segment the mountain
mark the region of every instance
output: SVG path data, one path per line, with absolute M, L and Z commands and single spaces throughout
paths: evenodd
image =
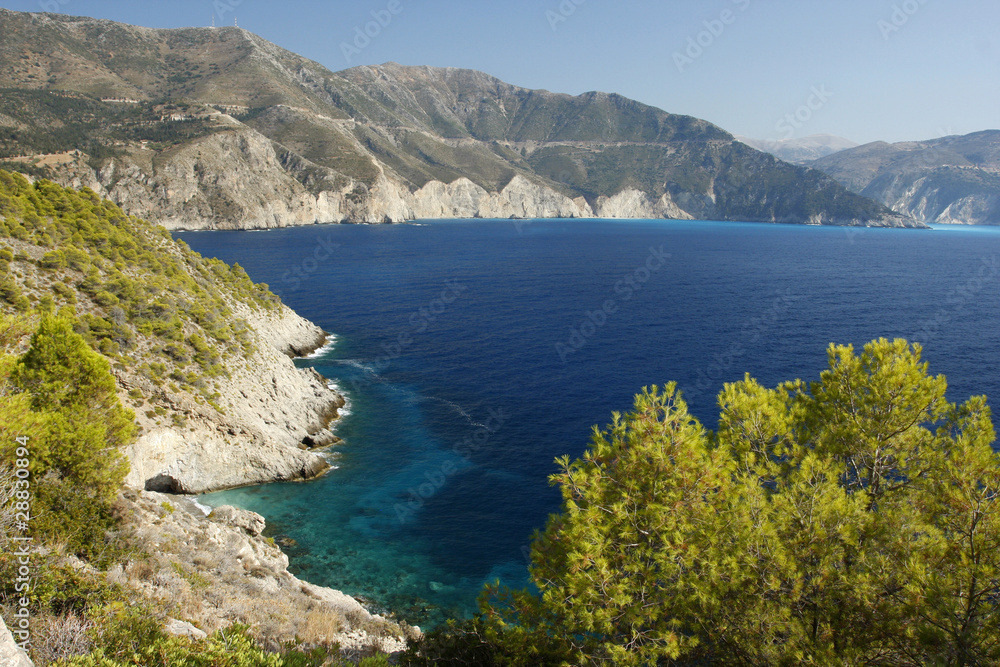
M 814 160 L 850 148 L 856 147 L 858 144 L 848 139 L 828 134 L 817 134 L 799 138 L 776 140 L 766 140 L 754 139 L 736 135 L 736 139 L 754 148 L 771 154 L 783 160 L 794 164 L 805 165 Z
M 0 155 L 4 165 L 106 195 L 128 211 L 173 228 L 251 228 L 339 221 L 376 222 L 435 217 L 674 217 L 822 224 L 902 226 L 918 224 L 848 191 L 820 172 L 787 164 L 751 148 L 707 121 L 668 113 L 617 95 L 593 92 L 575 96 L 519 88 L 477 71 L 388 65 L 334 72 L 238 28 L 149 29 L 102 20 L 0 10 Z
M 809 164 L 828 174 L 853 191 L 880 201 L 899 213 L 926 222 L 968 224 L 1000 224 L 1000 130 L 988 130 L 960 136 L 951 136 L 925 141 L 893 143 L 874 142 L 825 157 Z

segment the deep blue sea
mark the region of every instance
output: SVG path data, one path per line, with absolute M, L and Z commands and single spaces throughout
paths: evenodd
M 633 395 L 646 385 L 677 381 L 697 417 L 714 429 L 716 395 L 723 383 L 750 373 L 768 386 L 792 378 L 816 379 L 825 366 L 829 342 L 861 344 L 881 336 L 922 342 L 932 372 L 948 375 L 952 401 L 980 393 L 1000 400 L 1000 228 L 936 228 L 932 231 L 859 229 L 712 222 L 548 220 L 544 221 L 474 220 L 391 225 L 324 225 L 260 232 L 201 232 L 177 234 L 197 251 L 242 265 L 254 280 L 266 282 L 294 309 L 335 335 L 335 343 L 319 356 L 298 362 L 313 366 L 347 393 L 350 410 L 335 429 L 345 442 L 330 454 L 337 469 L 316 482 L 263 485 L 204 496 L 207 505 L 236 504 L 267 516 L 270 534 L 283 538 L 294 571 L 309 581 L 343 590 L 424 626 L 471 611 L 483 583 L 498 577 L 515 586 L 526 583 L 525 552 L 532 533 L 557 506 L 558 494 L 547 483 L 556 456 L 582 454 L 594 424 L 607 424 L 612 411 L 629 409 Z

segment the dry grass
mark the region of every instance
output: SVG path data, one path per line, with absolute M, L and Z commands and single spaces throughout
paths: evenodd
M 335 636 L 347 629 L 346 622 L 341 614 L 324 609 L 322 610 L 314 610 L 307 612 L 303 622 L 299 625 L 297 635 L 303 643 L 311 645 L 326 645 L 335 641 Z
M 38 615 L 32 619 L 32 654 L 36 667 L 44 667 L 59 660 L 88 653 L 92 647 L 90 632 L 94 626 L 94 622 L 76 614 L 69 613 L 62 615 Z

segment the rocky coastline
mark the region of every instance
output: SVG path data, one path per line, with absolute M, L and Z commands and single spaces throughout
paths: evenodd
M 360 602 L 338 591 L 310 584 L 288 573 L 288 558 L 274 542 L 262 535 L 266 520 L 259 514 L 226 506 L 206 514 L 190 495 L 253 484 L 316 478 L 331 469 L 322 449 L 339 440 L 330 429 L 345 401 L 316 371 L 295 366 L 294 358 L 306 356 L 328 344 L 328 334 L 284 305 L 276 312 L 258 311 L 238 301 L 229 305 L 254 328 L 255 353 L 247 359 L 232 359 L 222 399 L 224 414 L 175 396 L 173 410 L 185 417 L 184 427 L 155 425 L 136 410 L 143 431 L 127 451 L 131 466 L 122 500 L 128 508 L 138 539 L 155 558 L 136 572 L 123 567 L 112 573 L 112 580 L 128 583 L 168 606 L 176 606 L 177 625 L 184 633 L 207 634 L 233 621 L 263 628 L 262 634 L 285 641 L 297 638 L 318 643 L 337 643 L 346 655 L 362 655 L 373 650 L 389 653 L 404 651 L 407 637 L 419 636 L 420 630 L 369 612 Z M 122 397 L 142 379 L 133 375 L 119 374 Z
M 248 357 L 227 359 L 228 377 L 221 382 L 219 410 L 180 393 L 163 396 L 175 418 L 171 424 L 145 413 L 142 406 L 133 404 L 141 429 L 139 437 L 126 451 L 131 464 L 125 485 L 140 490 L 194 494 L 265 482 L 310 479 L 327 472 L 329 465 L 319 449 L 338 441 L 329 429 L 345 399 L 331 388 L 315 370 L 296 368 L 292 357 L 307 355 L 324 344 L 327 334 L 283 305 L 277 313 L 253 309 L 237 301 L 230 305 L 235 315 L 249 322 L 254 330 L 254 352 Z M 129 403 L 132 388 L 148 396 L 158 391 L 147 378 L 127 370 L 117 373 L 123 401 Z
M 84 154 L 66 154 L 65 159 L 52 165 L 52 178 L 68 188 L 88 187 L 133 214 L 173 230 L 257 230 L 326 223 L 397 223 L 420 219 L 642 218 L 647 219 L 716 219 L 714 195 L 689 195 L 674 200 L 669 194 L 655 195 L 630 186 L 614 194 L 598 196 L 591 205 L 583 196 L 572 197 L 554 184 L 538 183 L 516 173 L 506 184 L 491 191 L 463 176 L 449 182 L 432 180 L 413 190 L 389 170 L 382 169 L 371 184 L 329 172 L 306 159 L 295 155 L 259 132 L 221 114 L 226 120 L 228 131 L 216 133 L 180 147 L 163 157 L 135 147 L 96 170 Z M 790 215 L 766 219 L 750 216 L 746 220 L 785 223 L 888 227 L 921 227 L 925 226 L 900 214 L 887 214 L 875 219 L 840 218 L 822 212 L 805 219 Z

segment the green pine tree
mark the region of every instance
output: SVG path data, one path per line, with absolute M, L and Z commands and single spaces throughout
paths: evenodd
M 534 539 L 531 573 L 541 595 L 488 588 L 477 638 L 489 637 L 494 664 L 517 664 L 538 647 L 559 657 L 535 664 L 900 665 L 974 665 L 1000 662 L 1000 459 L 992 448 L 995 434 L 985 397 L 974 397 L 959 407 L 945 400 L 946 380 L 929 375 L 918 346 L 884 339 L 869 343 L 859 355 L 849 346 L 830 346 L 829 367 L 814 384 L 794 381 L 769 390 L 750 378 L 726 386 L 718 398 L 721 411 L 718 432 L 708 432 L 689 413 L 675 385 L 644 390 L 628 415 L 615 414 L 607 430 L 595 430 L 589 450 L 579 460 L 559 459 L 561 471 L 551 479 L 562 491 L 562 509 Z
M 128 469 L 122 449 L 135 437 L 136 427 L 133 413 L 121 405 L 116 393 L 116 384 L 107 360 L 91 349 L 67 319 L 46 315 L 42 319 L 27 351 L 11 370 L 11 381 L 20 391 L 18 404 L 23 410 L 28 396 L 32 418 L 40 423 L 39 436 L 29 441 L 36 519 L 32 525 L 40 534 L 65 539 L 72 548 L 85 552 L 100 548 L 104 532 L 114 524 L 112 505 Z

